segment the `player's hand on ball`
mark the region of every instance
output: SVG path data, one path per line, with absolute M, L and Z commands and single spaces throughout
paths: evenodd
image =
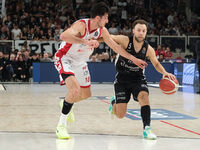
M 176 80 L 176 77 L 172 74 L 167 72 L 163 74 L 163 78 L 166 76 L 172 80 Z

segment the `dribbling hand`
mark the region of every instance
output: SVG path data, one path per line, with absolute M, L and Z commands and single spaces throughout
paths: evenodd
M 166 76 L 170 78 L 172 80 L 176 80 L 176 77 L 172 74 L 167 72 L 163 74 L 163 78 Z

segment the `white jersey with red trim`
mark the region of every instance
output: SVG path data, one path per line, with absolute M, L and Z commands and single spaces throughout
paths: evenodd
M 60 46 L 59 50 L 56 52 L 55 57 L 55 61 L 61 61 L 65 62 L 66 61 L 70 63 L 71 65 L 75 66 L 80 65 L 86 62 L 89 58 L 89 57 L 92 53 L 94 49 L 89 47 L 88 45 L 80 44 L 71 44 L 64 41 L 63 41 Z M 101 33 L 101 28 L 99 28 L 93 31 L 90 31 L 90 19 L 80 19 L 82 20 L 77 20 L 83 22 L 86 24 L 85 32 L 83 36 L 81 37 L 80 38 L 88 40 L 91 39 L 97 39 L 100 37 Z

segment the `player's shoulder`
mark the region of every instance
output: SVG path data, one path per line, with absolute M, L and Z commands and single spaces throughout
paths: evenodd
M 104 27 L 102 28 L 101 29 L 102 34 L 104 32 L 108 33 L 108 29 L 106 27 Z
M 147 56 L 149 56 L 156 53 L 155 52 L 155 51 L 153 47 L 149 44 L 148 43 L 147 52 Z
M 80 20 L 78 20 L 72 24 L 72 28 L 73 27 L 85 28 L 86 26 L 86 21 L 82 19 Z
M 155 51 L 153 47 L 147 42 L 147 44 L 146 42 L 148 50 L 152 50 Z

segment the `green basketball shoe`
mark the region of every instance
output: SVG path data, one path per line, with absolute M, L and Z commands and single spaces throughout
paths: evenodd
M 57 135 L 59 139 L 69 139 L 70 138 L 70 134 L 69 136 L 66 126 L 67 125 L 61 124 L 57 126 L 56 131 L 56 135 Z
M 109 111 L 111 115 L 114 115 L 113 109 L 113 105 L 112 104 L 114 100 L 115 102 L 115 96 L 112 96 L 110 100 Z
M 157 137 L 152 131 L 150 126 L 146 126 L 144 130 L 143 131 L 143 135 L 144 139 L 152 140 L 156 140 L 157 138 Z

